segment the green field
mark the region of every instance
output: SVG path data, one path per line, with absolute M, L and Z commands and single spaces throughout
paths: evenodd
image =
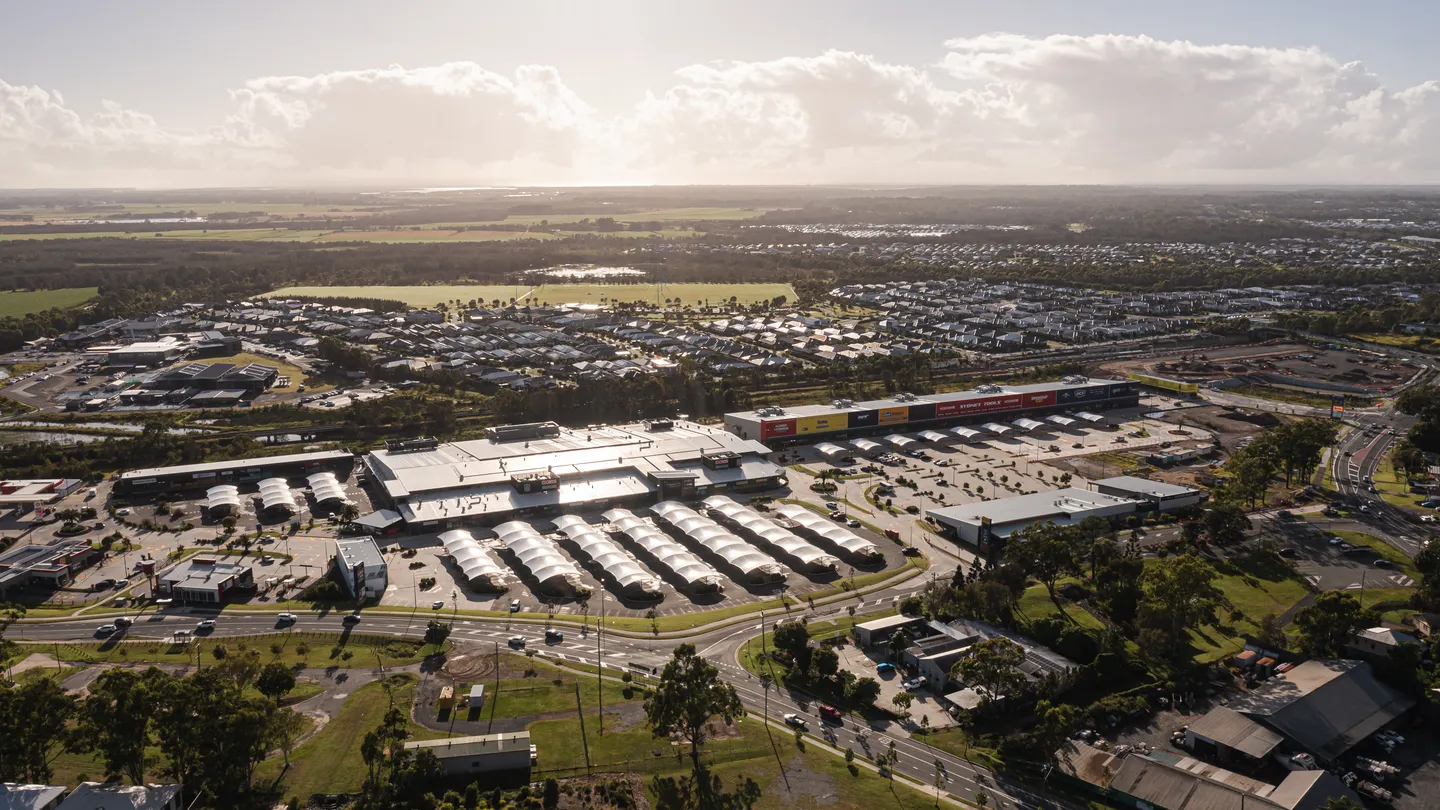
M 767 301 L 783 294 L 790 303 L 796 300 L 796 294 L 789 284 L 752 283 L 748 284 L 719 284 L 687 283 L 683 284 L 666 284 L 658 292 L 654 284 L 607 285 L 601 284 L 543 284 L 529 299 L 541 304 L 578 303 L 600 303 L 604 300 L 627 302 L 643 301 L 653 303 L 667 299 L 678 299 L 684 304 L 722 303 L 734 296 L 741 305 Z
M 0 241 L 119 238 L 140 240 L 169 239 L 192 241 L 272 241 L 326 243 L 345 242 L 395 243 L 439 243 L 503 241 L 524 239 L 555 240 L 573 236 L 597 236 L 627 239 L 660 238 L 688 238 L 700 235 L 698 231 L 674 229 L 655 231 L 564 231 L 553 233 L 542 230 L 461 230 L 427 227 L 417 230 L 295 230 L 280 228 L 248 228 L 193 230 L 164 230 L 136 232 L 111 231 L 95 232 L 11 233 L 0 230 Z M 518 226 L 524 223 L 507 223 Z
M 548 284 L 537 287 L 502 285 L 370 286 L 300 286 L 282 288 L 268 293 L 263 297 L 341 297 L 374 298 L 401 301 L 412 307 L 432 307 L 441 302 L 509 300 L 515 298 L 538 304 L 657 301 L 657 287 L 652 284 Z M 678 299 L 687 304 L 728 301 L 733 295 L 742 304 L 766 301 L 783 294 L 790 301 L 795 300 L 795 291 L 787 284 L 667 284 L 658 294 L 658 299 Z
M 49 290 L 23 291 L 8 291 L 0 292 L 0 318 L 9 317 L 22 317 L 27 314 L 54 308 L 68 308 L 84 303 L 97 295 L 99 288 L 65 288 Z
M 122 210 L 92 208 L 88 210 L 78 206 L 75 210 L 64 210 L 59 207 L 27 206 L 5 212 L 31 215 L 38 221 L 64 222 L 70 220 L 85 220 L 119 216 L 127 218 L 178 212 L 193 212 L 197 215 L 204 216 L 220 213 L 238 213 L 259 212 L 273 216 L 293 216 L 299 214 L 318 216 L 354 215 L 361 206 L 320 204 L 220 202 L 216 203 L 148 203 L 124 204 Z

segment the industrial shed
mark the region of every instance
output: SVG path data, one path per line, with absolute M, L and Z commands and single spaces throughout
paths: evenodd
M 461 572 L 469 586 L 478 590 L 493 591 L 503 591 L 507 589 L 509 578 L 507 570 L 498 564 L 491 555 L 473 536 L 468 530 L 452 530 L 439 535 L 438 538 Z
M 739 574 L 737 580 L 751 584 L 761 584 L 783 580 L 784 576 L 782 568 L 768 556 L 683 504 L 673 501 L 663 501 L 650 508 L 659 518 L 720 559 Z
M 563 556 L 551 541 L 540 534 L 530 524 L 519 521 L 511 521 L 497 526 L 495 531 L 507 549 L 538 583 L 540 588 L 554 593 L 568 595 L 583 588 L 581 573 L 570 560 Z
M 603 517 L 608 521 L 655 563 L 669 571 L 680 587 L 692 592 L 716 591 L 721 589 L 725 578 L 715 569 L 649 522 L 636 516 L 628 510 L 616 508 L 603 513 Z
M 604 570 L 606 579 L 614 584 L 627 596 L 651 599 L 661 596 L 661 580 L 650 573 L 606 535 L 578 516 L 564 515 L 554 520 L 559 531 L 590 561 Z
M 743 537 L 747 534 L 754 537 L 769 550 L 787 558 L 793 569 L 815 573 L 835 571 L 840 563 L 838 559 L 797 536 L 789 530 L 762 516 L 747 506 L 738 503 L 727 496 L 717 495 L 704 500 L 704 505 L 710 510 L 740 529 Z
M 276 477 L 260 481 L 258 486 L 262 502 L 262 511 L 266 513 L 292 515 L 298 512 L 298 506 L 286 479 Z
M 207 515 L 213 519 L 219 519 L 239 513 L 241 508 L 241 501 L 237 487 L 233 485 L 218 485 L 207 490 L 205 511 Z
M 879 548 L 845 528 L 825 519 L 802 506 L 791 504 L 785 504 L 775 509 L 776 513 L 792 521 L 811 535 L 835 547 L 842 553 L 866 562 L 874 562 L 884 556 Z

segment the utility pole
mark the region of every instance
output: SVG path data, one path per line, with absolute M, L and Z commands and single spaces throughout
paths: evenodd
M 600 598 L 600 622 L 597 626 L 596 636 L 597 654 L 597 702 L 599 710 L 599 735 L 603 737 L 603 647 L 601 641 L 602 632 L 605 610 L 606 594 L 604 589 L 606 581 L 602 578 L 598 581 L 601 587 Z

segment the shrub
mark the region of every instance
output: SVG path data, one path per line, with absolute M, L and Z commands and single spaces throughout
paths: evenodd
M 217 660 L 223 660 L 227 654 L 227 650 L 225 646 L 221 645 L 216 645 L 212 650 L 212 656 Z

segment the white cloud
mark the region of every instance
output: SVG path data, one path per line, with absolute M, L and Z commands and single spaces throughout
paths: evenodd
M 758 62 L 726 62 L 680 67 L 668 89 L 635 88 L 636 105 L 622 114 L 602 116 L 574 92 L 551 66 L 526 66 L 504 76 L 470 62 L 256 78 L 231 91 L 232 113 L 204 133 L 171 129 L 144 113 L 108 103 L 88 116 L 67 105 L 58 92 L 0 82 L 0 175 L 10 185 L 180 185 L 338 182 L 590 183 L 597 182 L 978 182 L 1415 181 L 1440 179 L 1440 83 L 1391 90 L 1357 63 L 1346 63 L 1318 50 L 1199 44 L 1132 36 L 1034 37 L 993 34 L 950 41 L 917 64 L 896 64 L 844 50 Z

